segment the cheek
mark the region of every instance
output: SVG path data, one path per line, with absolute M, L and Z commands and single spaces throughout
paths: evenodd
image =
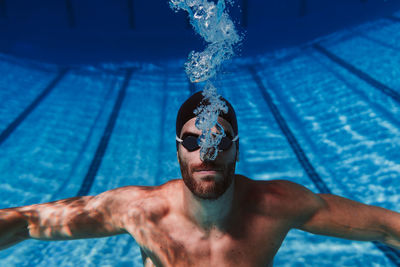
M 189 153 L 183 153 L 185 152 L 178 151 L 178 158 L 179 164 L 184 166 L 188 166 L 188 165 L 190 161 L 190 155 L 187 154 Z
M 224 156 L 230 160 L 232 157 L 234 160 L 237 152 L 236 146 L 234 145 L 232 145 L 229 150 L 224 152 Z

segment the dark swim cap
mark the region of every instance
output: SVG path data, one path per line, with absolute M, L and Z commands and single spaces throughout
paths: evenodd
M 181 131 L 184 124 L 191 119 L 195 117 L 194 110 L 200 105 L 204 98 L 201 90 L 190 97 L 183 103 L 178 112 L 176 122 L 176 136 L 180 138 Z M 230 123 L 234 132 L 234 136 L 238 135 L 238 128 L 236 116 L 235 112 L 232 105 L 225 99 L 222 96 L 221 98 L 226 104 L 228 108 L 228 113 L 221 112 L 218 116 L 223 118 Z M 206 99 L 203 104 L 209 104 Z

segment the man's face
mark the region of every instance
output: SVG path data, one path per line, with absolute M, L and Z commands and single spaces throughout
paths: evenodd
M 180 144 L 178 147 L 178 158 L 184 183 L 193 194 L 202 199 L 216 199 L 224 193 L 233 181 L 237 155 L 237 146 L 236 142 L 233 142 L 231 147 L 227 150 L 219 152 L 217 158 L 213 161 L 201 161 L 200 156 L 200 149 L 190 152 Z M 195 127 L 195 122 L 196 118 L 193 118 L 184 124 L 180 136 L 181 140 L 186 134 L 196 135 L 200 135 L 201 131 Z M 218 121 L 224 129 L 225 133 L 229 138 L 233 139 L 233 130 L 229 122 L 219 116 Z

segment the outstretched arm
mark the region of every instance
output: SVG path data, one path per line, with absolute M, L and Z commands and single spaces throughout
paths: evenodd
M 140 196 L 139 190 L 135 187 L 124 187 L 105 192 L 96 196 L 88 196 L 71 198 L 48 203 L 34 205 L 0 210 L 0 249 L 4 249 L 19 242 L 29 238 L 44 240 L 65 240 L 87 238 L 102 237 L 119 234 L 126 233 L 124 228 L 126 216 L 127 205 Z
M 319 204 L 315 206 L 315 213 L 299 228 L 306 231 L 317 234 L 333 236 L 347 239 L 365 241 L 379 241 L 400 250 L 400 213 L 374 206 L 364 204 L 334 195 L 326 194 L 317 194 Z
M 0 210 L 0 250 L 9 247 L 26 239 L 29 238 L 26 221 L 22 214 L 18 212 L 14 209 L 8 209 L 4 210 Z

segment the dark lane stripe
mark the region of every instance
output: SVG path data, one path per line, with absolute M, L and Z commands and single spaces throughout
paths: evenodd
M 313 47 L 318 51 L 323 54 L 336 63 L 352 73 L 369 84 L 376 88 L 380 90 L 387 95 L 391 97 L 400 104 L 400 94 L 394 90 L 363 72 L 345 61 L 318 44 L 314 44 Z
M 59 72 L 59 73 L 55 78 L 30 105 L 3 131 L 0 135 L 0 146 L 12 133 L 26 118 L 45 98 L 56 86 L 64 76 L 67 73 L 68 69 L 64 69 Z
M 134 0 L 127 0 L 127 4 L 129 17 L 129 21 L 130 29 L 135 29 L 135 21 L 134 10 L 135 12 L 134 7 Z
M 400 18 L 392 15 L 391 16 L 387 16 L 387 18 L 391 20 L 396 22 L 400 22 Z
M 0 0 L 0 17 L 3 18 L 7 18 L 7 11 L 6 4 L 6 0 Z
M 308 7 L 307 9 L 308 5 L 307 0 L 300 0 L 299 7 L 299 16 L 302 17 L 307 15 Z
M 366 39 L 379 45 L 395 51 L 397 51 L 396 52 L 400 50 L 400 48 L 387 43 L 385 43 L 385 42 L 370 36 L 360 31 L 354 31 L 356 30 L 352 31 L 355 34 L 353 35 L 358 35 L 365 39 Z
M 95 177 L 101 164 L 104 155 L 109 142 L 111 136 L 121 107 L 126 94 L 126 90 L 133 72 L 133 69 L 128 69 L 126 73 L 124 81 L 121 87 L 117 98 L 102 137 L 100 141 L 96 151 L 93 159 L 87 173 L 77 194 L 77 196 L 83 196 L 88 194 L 92 186 Z
M 248 68 L 260 90 L 263 96 L 263 97 L 271 111 L 280 128 L 287 139 L 297 158 L 309 177 L 321 193 L 325 193 L 330 194 L 331 192 L 329 189 L 319 176 L 305 154 L 303 150 L 296 139 L 276 106 L 273 102 L 272 99 L 253 66 L 248 66 Z
M 66 12 L 67 10 L 68 23 L 70 27 L 71 28 L 75 28 L 75 14 L 73 6 L 71 0 L 65 0 Z
M 331 194 L 331 191 L 320 177 L 311 164 L 308 159 L 304 152 L 298 143 L 295 137 L 292 133 L 284 119 L 276 106 L 273 102 L 271 97 L 253 66 L 248 66 L 251 73 L 271 111 L 274 117 L 288 141 L 293 150 L 297 157 L 300 163 L 312 181 L 321 193 L 327 193 Z M 400 266 L 400 252 L 389 247 L 383 244 L 376 242 L 372 242 L 378 249 L 382 251 L 389 260 L 397 266 Z
M 242 0 L 241 3 L 241 14 L 242 12 L 241 21 L 241 26 L 245 28 L 249 27 L 248 26 L 248 0 Z
M 400 266 L 400 253 L 399 251 L 385 245 L 381 243 L 375 241 L 371 242 L 386 255 L 386 257 L 390 259 L 394 265 L 399 266 Z

